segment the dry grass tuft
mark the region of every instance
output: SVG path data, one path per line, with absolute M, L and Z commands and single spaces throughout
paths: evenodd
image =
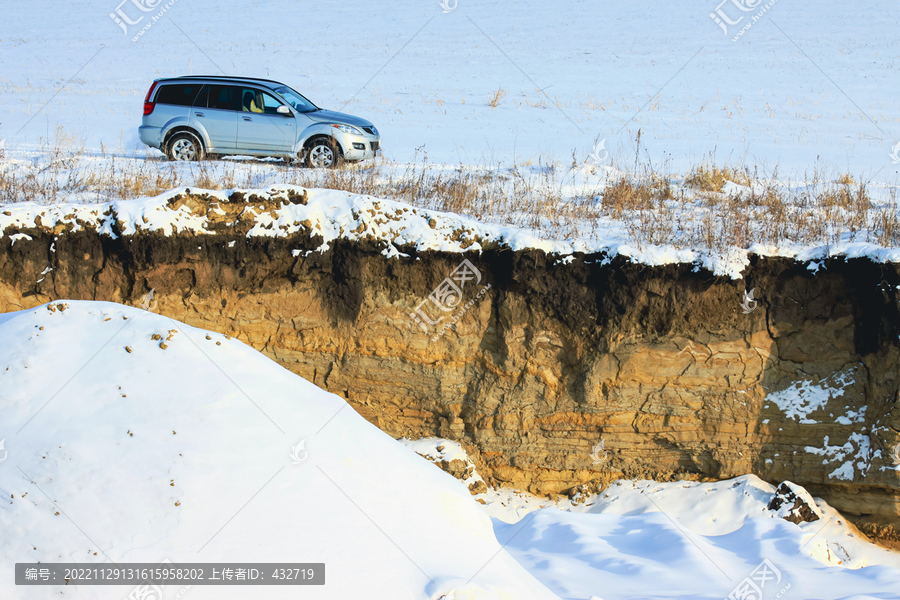
M 841 185 L 836 187 L 832 186 L 827 188 L 817 195 L 813 202 L 827 209 L 840 208 L 847 210 L 860 210 L 867 211 L 872 207 L 872 205 L 865 185 L 859 185 L 853 190 L 850 185 Z
M 729 167 L 720 168 L 715 166 L 711 167 L 701 166 L 691 171 L 685 180 L 685 185 L 693 188 L 699 191 L 712 192 L 721 192 L 728 181 L 745 186 L 750 186 L 750 178 L 747 172 L 742 171 L 738 171 Z
M 835 183 L 846 185 L 856 185 L 856 183 L 852 176 L 848 173 L 844 173 Z
M 645 183 L 635 183 L 623 177 L 611 184 L 603 193 L 601 201 L 601 207 L 615 218 L 620 218 L 625 211 L 638 210 L 651 210 L 656 207 L 654 190 Z
M 500 104 L 500 103 L 506 96 L 506 91 L 501 87 L 496 90 L 493 95 L 488 98 L 486 105 L 491 107 L 492 109 L 496 109 Z

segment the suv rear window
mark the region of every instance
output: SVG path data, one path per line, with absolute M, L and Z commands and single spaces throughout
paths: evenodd
M 156 96 L 156 103 L 181 106 L 191 106 L 201 86 L 200 84 L 178 84 L 174 85 L 162 85 Z

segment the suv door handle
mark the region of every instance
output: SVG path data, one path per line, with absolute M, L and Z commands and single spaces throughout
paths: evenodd
M 195 112 L 194 115 L 198 117 L 203 117 L 204 115 L 204 113 L 200 112 Z
M 245 116 L 243 117 L 242 117 L 244 121 L 252 121 L 251 117 Z

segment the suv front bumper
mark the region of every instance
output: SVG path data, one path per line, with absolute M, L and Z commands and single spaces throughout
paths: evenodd
M 381 139 L 379 135 L 374 136 L 350 134 L 340 133 L 336 138 L 342 149 L 344 160 L 354 162 L 374 158 L 381 152 L 380 144 Z

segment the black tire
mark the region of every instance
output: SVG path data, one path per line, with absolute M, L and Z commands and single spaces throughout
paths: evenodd
M 166 155 L 169 161 L 199 161 L 204 159 L 205 154 L 203 146 L 199 139 L 193 134 L 185 132 L 181 132 L 171 136 L 166 145 Z
M 337 168 L 343 164 L 343 155 L 339 145 L 332 139 L 324 136 L 313 139 L 305 145 L 305 165 L 311 168 Z

